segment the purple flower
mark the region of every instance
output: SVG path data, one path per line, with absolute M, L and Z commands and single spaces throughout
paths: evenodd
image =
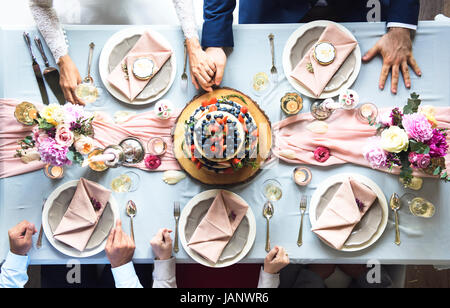
M 357 198 L 355 198 L 356 203 L 360 211 L 361 212 L 365 211 L 364 210 L 365 205 L 364 204 L 362 201 Z
M 409 137 L 414 139 L 420 142 L 425 142 L 431 139 L 433 135 L 433 130 L 431 125 L 426 117 L 422 114 L 415 113 L 413 114 L 408 114 L 403 116 L 402 124 Z
M 446 133 L 438 129 L 434 129 L 433 132 L 431 139 L 426 142 L 430 147 L 430 151 L 429 153 L 431 157 L 443 157 L 447 154 L 448 148 L 449 147 L 446 140 Z
M 71 161 L 67 158 L 68 148 L 60 145 L 52 138 L 47 138 L 41 142 L 38 149 L 41 159 L 44 163 L 53 165 L 54 166 L 58 166 L 71 165 Z
M 415 152 L 411 152 L 408 156 L 408 159 L 411 164 L 413 168 L 422 169 L 423 169 L 427 168 L 430 164 L 431 160 L 431 156 L 428 154 L 419 154 Z
M 370 164 L 372 168 L 382 168 L 387 167 L 387 154 L 380 146 L 380 138 L 378 137 L 371 137 L 373 138 L 369 138 L 369 142 L 365 147 L 363 150 L 363 154 L 365 158 Z
M 70 125 L 70 130 L 73 131 L 81 129 L 81 127 L 82 127 L 80 123 L 75 122 L 71 122 Z
M 390 115 L 392 125 L 398 126 L 398 125 L 402 123 L 403 116 L 404 116 L 403 114 L 398 107 L 397 107 L 393 109 Z
M 97 200 L 93 197 L 91 197 L 90 200 L 93 207 L 95 211 L 99 211 L 102 207 L 102 204 Z

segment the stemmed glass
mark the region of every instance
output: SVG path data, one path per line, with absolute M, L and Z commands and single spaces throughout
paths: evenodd
M 402 203 L 408 205 L 409 208 L 411 213 L 415 216 L 425 218 L 430 218 L 434 216 L 435 212 L 435 206 L 430 202 L 422 197 L 416 195 L 411 193 L 405 193 L 400 199 Z
M 111 183 L 111 187 L 113 191 L 118 193 L 131 192 L 135 192 L 139 188 L 140 180 L 140 176 L 136 173 L 132 171 L 129 171 L 124 173 L 113 179 Z
M 267 179 L 263 184 L 263 194 L 266 198 L 268 200 L 272 202 L 276 202 L 282 198 L 282 187 L 280 182 L 274 179 Z

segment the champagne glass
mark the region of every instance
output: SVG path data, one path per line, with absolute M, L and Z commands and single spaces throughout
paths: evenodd
M 435 213 L 435 206 L 430 202 L 424 198 L 411 193 L 405 193 L 400 199 L 402 202 L 408 205 L 411 213 L 416 217 L 429 218 L 433 217 Z
M 115 192 L 119 193 L 130 192 L 135 192 L 139 188 L 140 180 L 140 176 L 136 173 L 132 171 L 129 171 L 122 174 L 112 180 L 111 185 L 111 189 Z
M 282 188 L 281 183 L 274 179 L 267 179 L 263 184 L 263 193 L 267 200 L 274 202 L 279 201 L 282 197 Z
M 254 75 L 252 79 L 251 88 L 254 94 L 258 96 L 259 96 L 265 93 L 270 87 L 270 81 L 268 75 L 264 72 L 259 72 Z

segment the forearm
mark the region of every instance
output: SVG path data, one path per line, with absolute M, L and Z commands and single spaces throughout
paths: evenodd
M 236 0 L 204 0 L 204 21 L 202 33 L 202 47 L 234 47 L 232 28 L 233 18 L 233 12 L 236 6 Z
M 179 20 L 183 30 L 184 35 L 186 39 L 194 39 L 199 40 L 197 25 L 196 25 L 194 9 L 193 2 L 192 0 L 172 0 Z
M 136 274 L 133 263 L 131 262 L 130 262 L 122 266 L 114 268 L 112 268 L 112 273 L 115 281 L 116 287 L 117 288 L 143 288 Z
M 260 273 L 258 285 L 258 288 L 278 288 L 280 283 L 280 275 L 278 274 L 271 274 L 264 272 L 263 268 L 262 266 Z
M 52 53 L 54 58 L 57 63 L 59 62 L 60 58 L 68 54 L 68 46 L 67 42 L 66 37 L 63 31 L 56 13 L 52 6 L 52 0 L 30 0 L 30 6 L 31 12 L 39 30 L 44 38 Z
M 154 266 L 153 277 L 153 288 L 177 288 L 176 279 L 176 259 L 172 257 L 171 259 L 165 260 L 155 260 Z
M 23 288 L 28 281 L 27 269 L 29 260 L 27 256 L 20 256 L 13 254 L 10 252 L 7 257 L 1 269 L 0 278 L 0 288 Z

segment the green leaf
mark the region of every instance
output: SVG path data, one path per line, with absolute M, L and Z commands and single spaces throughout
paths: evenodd
M 74 162 L 75 154 L 73 151 L 69 151 L 67 154 L 67 158 L 71 161 Z
M 410 147 L 411 151 L 416 152 L 420 154 L 427 154 L 430 152 L 430 148 L 429 145 L 427 145 L 421 142 L 418 142 L 414 140 L 410 140 Z
M 229 94 L 231 95 L 224 96 L 221 98 L 228 100 L 228 99 L 233 97 L 236 98 L 240 99 L 243 103 L 247 105 L 247 103 L 243 96 L 235 94 Z
M 403 109 L 403 114 L 410 114 L 417 113 L 418 111 L 418 109 L 421 103 L 421 101 L 418 94 L 414 92 L 414 93 L 411 94 L 411 98 L 408 99 L 408 103 L 407 104 Z
M 436 167 L 436 168 L 433 173 L 433 175 L 437 176 L 438 175 L 440 174 L 442 170 L 440 166 Z
M 44 119 L 43 118 L 39 118 L 38 120 L 39 128 L 45 130 L 49 130 L 55 127 L 53 126 L 55 125 L 53 125 L 49 123 Z

